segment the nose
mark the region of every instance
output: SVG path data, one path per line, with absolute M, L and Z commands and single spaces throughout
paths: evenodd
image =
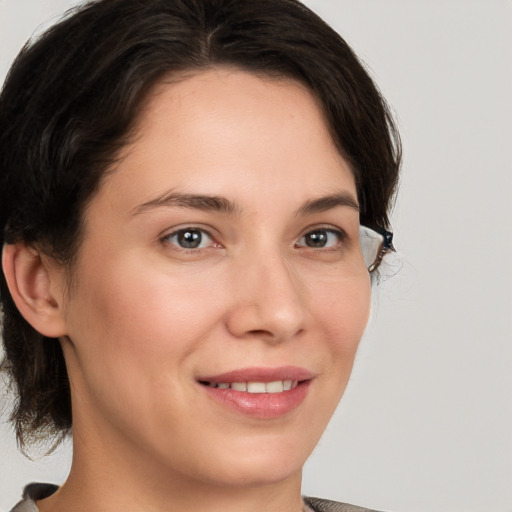
M 261 339 L 269 343 L 280 343 L 296 336 L 304 330 L 306 317 L 305 298 L 305 293 L 298 278 L 282 256 L 276 255 L 270 256 L 259 256 L 253 255 L 250 259 L 240 266 L 233 283 L 233 305 L 229 312 L 227 320 L 227 328 L 232 335 L 238 338 L 248 339 L 253 338 Z

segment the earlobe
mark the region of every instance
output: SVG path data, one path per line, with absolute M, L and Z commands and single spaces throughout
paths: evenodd
M 50 268 L 38 251 L 22 242 L 4 245 L 2 256 L 2 264 L 7 283 L 12 297 L 19 311 L 31 326 L 45 336 L 57 338 L 66 334 L 65 324 L 62 312 L 63 294 L 62 286 L 55 270 Z

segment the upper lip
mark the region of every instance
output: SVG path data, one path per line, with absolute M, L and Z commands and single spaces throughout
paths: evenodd
M 304 381 L 309 380 L 315 377 L 314 373 L 304 368 L 295 366 L 282 366 L 273 368 L 263 367 L 250 367 L 237 369 L 220 374 L 199 377 L 198 380 L 203 382 L 216 383 L 249 382 L 268 382 L 289 380 L 296 381 Z

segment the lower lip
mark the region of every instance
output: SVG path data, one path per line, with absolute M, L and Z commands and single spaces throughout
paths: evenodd
M 245 415 L 257 418 L 266 419 L 277 418 L 286 415 L 301 405 L 301 403 L 305 400 L 311 380 L 300 382 L 294 389 L 277 393 L 252 393 L 227 389 L 216 388 L 207 386 L 202 386 L 209 396 L 220 402 L 224 405 Z

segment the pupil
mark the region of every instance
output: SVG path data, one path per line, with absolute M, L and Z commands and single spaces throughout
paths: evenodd
M 202 240 L 202 236 L 200 231 L 195 231 L 187 230 L 179 233 L 178 237 L 178 241 L 180 245 L 184 248 L 196 248 L 200 245 Z
M 324 247 L 327 242 L 327 234 L 323 231 L 314 231 L 306 235 L 306 242 L 307 246 L 312 247 Z

